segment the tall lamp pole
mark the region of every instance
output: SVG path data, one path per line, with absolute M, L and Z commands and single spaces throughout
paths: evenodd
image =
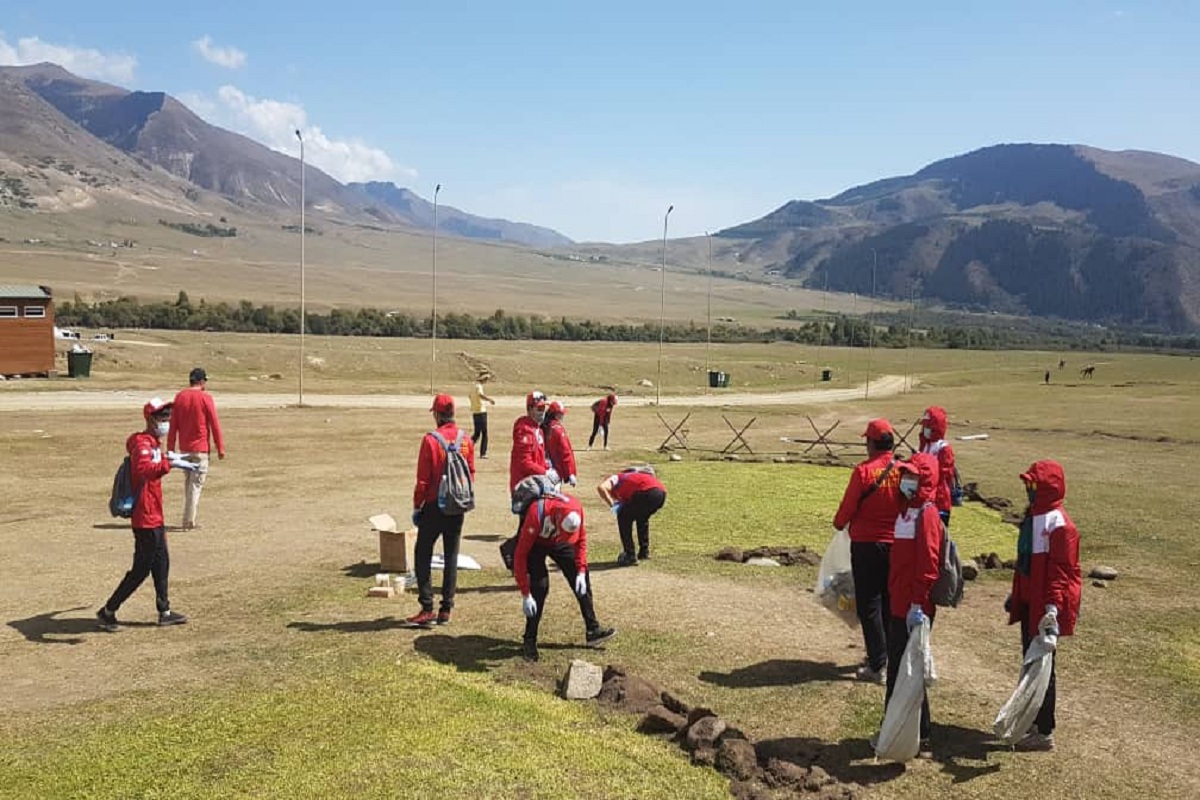
M 712 293 L 712 280 L 713 276 L 712 267 L 712 234 L 706 231 L 706 236 L 708 240 L 708 275 L 707 298 L 707 322 L 706 355 L 705 378 L 707 382 L 707 375 L 711 368 L 710 363 L 710 356 L 712 325 L 711 305 Z
M 300 350 L 298 400 L 298 406 L 303 406 L 303 384 L 305 360 L 304 349 L 304 340 L 306 324 L 306 317 L 305 256 L 305 231 L 306 227 L 305 218 L 305 163 L 303 135 L 299 129 L 295 129 L 295 135 L 299 142 L 300 148 L 301 177 L 300 214 Z
M 430 391 L 432 395 L 435 390 L 436 357 L 437 321 L 436 305 L 437 299 L 437 220 L 438 198 L 441 189 L 440 183 L 435 186 L 433 205 L 433 229 L 432 252 L 432 300 L 431 323 L 431 343 L 432 347 Z
M 872 270 L 871 303 L 868 316 L 869 328 L 869 333 L 867 367 L 866 382 L 864 392 L 864 399 L 868 399 L 871 377 L 871 362 L 873 350 L 873 344 L 875 333 L 874 318 L 875 304 L 876 282 L 877 254 L 875 248 L 871 248 L 873 257 Z
M 661 406 L 662 362 L 662 354 L 665 319 L 665 279 L 667 264 L 667 235 L 669 216 L 673 209 L 671 204 L 664 215 L 663 252 L 662 258 L 660 300 L 660 330 L 658 352 L 658 363 L 656 389 L 657 398 L 655 403 Z

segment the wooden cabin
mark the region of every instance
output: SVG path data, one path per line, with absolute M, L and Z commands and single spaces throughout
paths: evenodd
M 0 284 L 0 375 L 41 375 L 52 376 L 56 374 L 54 337 L 54 310 L 51 290 L 44 286 Z

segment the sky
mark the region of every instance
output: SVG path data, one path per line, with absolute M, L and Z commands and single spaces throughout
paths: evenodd
M 1200 161 L 1198 85 L 1200 77 L 1200 2 L 934 0 L 917 3 L 818 0 L 519 2 L 460 0 L 454 3 L 346 0 L 333 4 L 208 0 L 187 5 L 135 0 L 4 0 L 0 24 L 0 65 L 54 61 L 81 75 L 135 89 L 170 92 L 206 119 L 296 156 L 295 127 L 305 131 L 307 159 L 340 180 L 391 180 L 428 198 L 441 183 L 440 201 L 467 211 L 552 227 L 577 240 L 625 242 L 659 239 L 668 205 L 671 237 L 700 235 L 759 217 L 791 199 L 820 199 L 878 178 L 912 173 L 929 162 L 1000 142 L 1082 143 L 1109 149 L 1153 150 Z

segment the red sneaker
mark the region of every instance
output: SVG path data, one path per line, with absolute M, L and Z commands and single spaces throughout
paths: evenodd
M 431 610 L 423 610 L 413 616 L 409 617 L 405 620 L 406 625 L 410 627 L 424 628 L 428 629 L 433 627 L 437 620 L 437 615 Z
M 436 624 L 440 626 L 449 625 L 451 621 L 451 611 L 447 610 L 441 610 L 437 613 Z

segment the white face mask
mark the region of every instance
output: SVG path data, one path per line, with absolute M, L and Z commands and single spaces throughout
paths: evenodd
M 156 421 L 154 425 L 154 429 L 158 437 L 162 437 L 168 435 L 169 431 L 169 421 Z
M 914 497 L 918 490 L 919 482 L 916 477 L 903 477 L 900 482 L 900 491 L 906 497 L 910 499 Z
M 933 435 L 931 428 L 927 427 L 923 427 L 922 432 L 923 436 L 927 439 L 931 439 Z
M 540 425 L 545 421 L 546 413 L 544 409 L 539 410 L 537 409 L 531 409 L 529 412 L 531 419 Z

